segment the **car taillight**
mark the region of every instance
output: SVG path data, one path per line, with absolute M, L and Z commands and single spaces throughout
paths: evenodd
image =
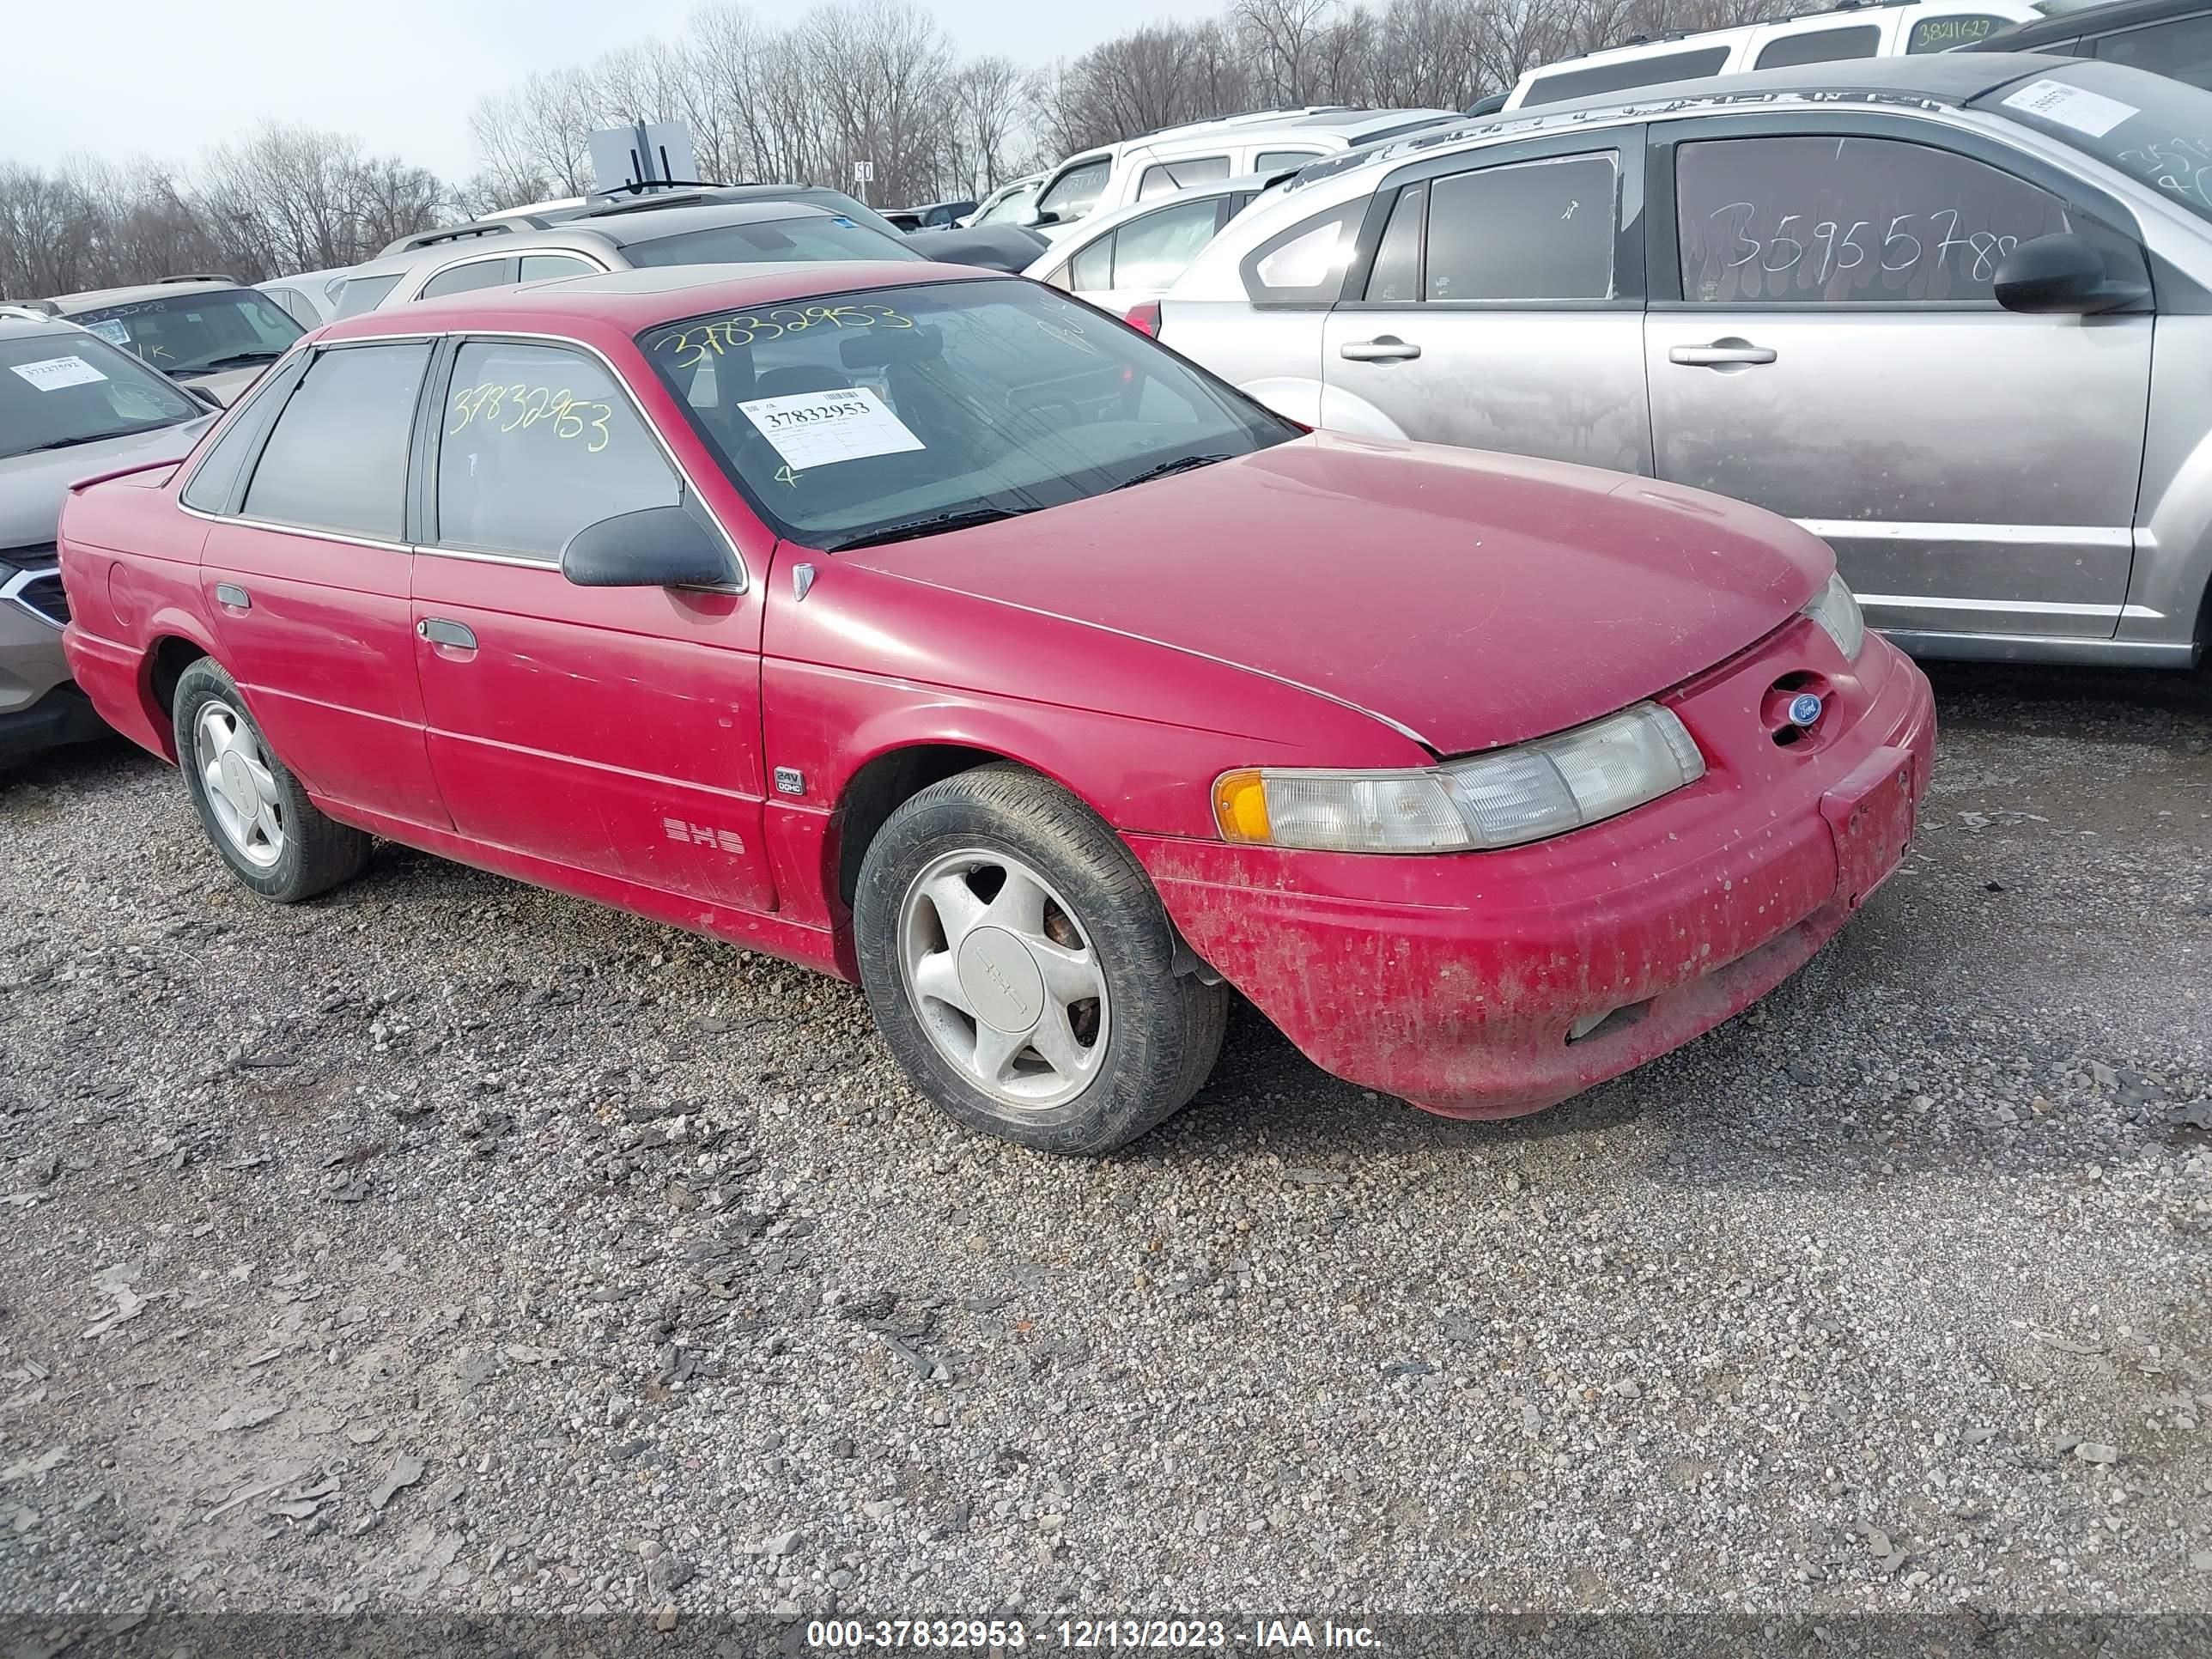
M 1161 323 L 1161 304 L 1158 301 L 1146 301 L 1134 306 L 1127 312 L 1124 319 L 1128 325 L 1148 337 L 1157 339 L 1159 336 Z

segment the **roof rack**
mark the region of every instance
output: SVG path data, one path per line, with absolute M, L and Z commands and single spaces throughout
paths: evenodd
M 728 199 L 713 192 L 734 190 L 745 187 L 700 183 L 691 183 L 663 194 L 659 189 L 641 193 L 636 199 L 613 200 L 584 209 L 577 216 L 581 220 L 681 207 L 720 204 Z
M 539 230 L 550 228 L 554 222 L 534 215 L 518 213 L 479 220 L 403 237 L 386 246 L 379 257 L 422 251 L 438 246 L 528 229 Z

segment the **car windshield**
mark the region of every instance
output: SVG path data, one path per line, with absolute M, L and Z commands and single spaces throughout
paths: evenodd
M 640 344 L 730 475 L 781 534 L 822 550 L 896 540 L 1052 507 L 1283 442 L 1300 432 L 1130 329 L 1036 283 L 985 279 L 890 288 L 703 317 L 647 331 Z
M 61 449 L 177 424 L 210 412 L 178 388 L 150 373 L 136 359 L 81 332 L 68 331 L 0 338 L 0 459 L 46 449 Z
M 2200 219 L 2212 221 L 2212 93 L 2174 79 L 2113 64 L 2081 60 L 1998 88 L 1974 100 L 1974 106 L 2045 133 L 2100 160 L 2167 197 Z
M 275 361 L 306 331 L 266 295 L 248 289 L 202 289 L 70 313 L 69 317 L 116 345 L 125 348 L 171 375 L 185 378 Z
M 635 266 L 867 260 L 920 260 L 924 257 L 910 249 L 902 239 L 888 235 L 844 217 L 809 216 L 724 226 L 626 243 L 623 253 Z
M 1034 182 L 1012 190 L 978 214 L 973 222 L 978 224 L 1018 222 L 1026 219 L 1030 215 L 1039 185 Z

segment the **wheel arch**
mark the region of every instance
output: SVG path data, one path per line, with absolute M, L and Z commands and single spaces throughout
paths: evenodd
M 158 626 L 150 637 L 141 679 L 141 693 L 151 728 L 161 742 L 163 753 L 173 764 L 178 763 L 173 719 L 174 695 L 180 678 L 194 661 L 215 656 L 213 651 L 196 636 L 174 628 Z
M 827 849 L 827 883 L 845 913 L 849 916 L 862 863 L 868 848 L 892 813 L 915 794 L 944 779 L 987 765 L 1011 763 L 1048 777 L 1048 773 L 1018 757 L 967 741 L 921 739 L 900 743 L 870 756 L 845 781 L 832 811 L 833 830 Z

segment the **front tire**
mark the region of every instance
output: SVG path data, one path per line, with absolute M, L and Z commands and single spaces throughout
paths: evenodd
M 1176 935 L 1150 881 L 1117 836 L 1079 802 L 1047 780 L 1010 764 L 996 764 L 955 775 L 919 792 L 892 813 L 866 852 L 854 900 L 854 927 L 861 977 L 875 1018 L 896 1058 L 922 1092 L 963 1125 L 1046 1152 L 1095 1155 L 1127 1143 L 1180 1109 L 1204 1082 L 1218 1055 L 1226 1018 L 1226 989 L 1176 972 Z
M 293 904 L 314 896 L 356 875 L 369 860 L 371 837 L 323 815 L 273 751 L 229 674 L 210 658 L 191 662 L 177 682 L 172 709 L 180 771 L 209 838 L 241 882 L 267 899 Z

